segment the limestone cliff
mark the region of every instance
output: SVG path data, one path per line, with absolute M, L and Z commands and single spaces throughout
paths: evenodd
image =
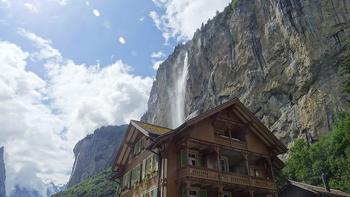
M 93 134 L 89 135 L 77 143 L 74 148 L 75 161 L 73 167 L 70 179 L 67 185 L 68 188 L 79 183 L 89 177 L 93 176 L 102 171 L 111 167 L 115 154 L 118 149 L 125 132 L 127 128 L 127 125 L 123 125 L 119 126 L 111 126 L 103 127 L 99 129 L 95 130 Z
M 350 0 L 236 0 L 195 33 L 193 39 L 182 45 L 177 46 L 172 54 L 159 67 L 156 78 L 152 88 L 147 111 L 142 120 L 170 127 L 176 127 L 179 123 L 179 119 L 183 119 L 193 113 L 200 113 L 233 97 L 237 97 L 281 139 L 287 144 L 304 131 L 308 131 L 317 136 L 330 130 L 338 111 L 347 111 L 347 98 L 342 85 L 343 81 L 339 61 L 344 54 L 344 42 L 350 32 Z
M 5 177 L 6 179 L 5 172 L 4 155 L 4 147 L 0 147 L 0 197 L 5 197 L 6 193 L 5 195 Z

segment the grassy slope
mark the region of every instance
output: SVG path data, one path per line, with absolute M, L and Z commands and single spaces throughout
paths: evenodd
M 95 176 L 91 177 L 88 179 L 64 191 L 54 195 L 51 197 L 114 197 L 115 195 L 116 189 L 118 184 L 110 180 L 110 176 L 111 172 L 112 171 L 108 170 L 102 172 Z

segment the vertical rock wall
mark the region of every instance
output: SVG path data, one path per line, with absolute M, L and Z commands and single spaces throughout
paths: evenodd
M 77 143 L 74 149 L 75 161 L 72 170 L 71 176 L 69 181 L 67 185 L 68 188 L 73 186 L 90 177 L 95 175 L 100 172 L 111 167 L 116 153 L 119 148 L 121 141 L 122 140 L 128 125 L 122 125 L 120 126 L 111 126 L 103 127 L 99 129 L 95 130 L 93 134 L 89 135 Z
M 188 53 L 188 72 L 185 99 L 185 117 L 195 112 L 202 112 L 223 102 L 233 97 L 237 97 L 281 139 L 287 144 L 300 135 L 305 131 L 311 132 L 316 137 L 331 130 L 337 112 L 346 111 L 348 98 L 343 88 L 343 78 L 339 64 L 340 59 L 344 56 L 344 48 L 345 42 L 350 32 L 350 0 L 240 0 L 234 5 L 230 5 L 196 32 L 193 39 L 182 45 L 177 46 L 174 51 L 160 67 L 151 91 L 147 112 L 141 120 L 165 126 L 170 126 L 172 115 L 170 107 L 174 100 L 169 94 L 177 80 L 186 53 Z

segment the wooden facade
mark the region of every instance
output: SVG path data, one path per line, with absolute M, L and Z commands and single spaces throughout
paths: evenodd
M 285 153 L 287 149 L 238 99 L 234 99 L 187 121 L 176 129 L 169 129 L 136 121 L 131 121 L 127 134 L 115 160 L 113 167 L 116 177 L 120 179 L 121 186 L 118 195 L 122 197 L 202 197 L 267 196 L 278 196 L 274 174 L 275 170 L 283 167 L 283 162 L 278 159 L 277 155 Z

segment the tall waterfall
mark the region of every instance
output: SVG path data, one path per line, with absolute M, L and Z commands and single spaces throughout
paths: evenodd
M 186 89 L 188 70 L 188 66 L 189 68 L 188 61 L 188 53 L 186 52 L 183 62 L 183 66 L 181 71 L 180 69 L 180 72 L 176 72 L 177 74 L 175 81 L 174 88 L 171 92 L 172 92 L 172 97 L 173 101 L 171 105 L 171 127 L 174 128 L 178 127 L 180 125 L 184 122 L 185 118 L 185 103 Z

